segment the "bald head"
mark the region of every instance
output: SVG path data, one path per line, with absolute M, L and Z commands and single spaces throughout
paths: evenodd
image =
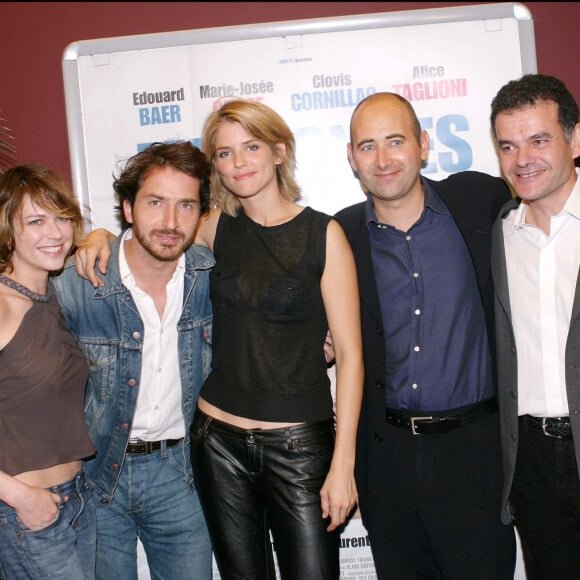
M 388 92 L 380 92 L 371 95 L 362 100 L 355 108 L 351 116 L 350 129 L 350 140 L 353 145 L 353 131 L 356 127 L 358 122 L 358 117 L 364 112 L 371 112 L 364 110 L 371 109 L 373 114 L 382 112 L 384 114 L 391 110 L 394 115 L 398 112 L 406 114 L 413 128 L 413 132 L 418 142 L 420 141 L 421 128 L 420 123 L 412 106 L 406 99 L 396 93 Z

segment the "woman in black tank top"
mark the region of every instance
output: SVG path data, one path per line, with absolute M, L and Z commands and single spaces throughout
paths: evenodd
M 354 477 L 355 443 L 361 400 L 363 375 L 358 292 L 354 261 L 342 229 L 331 217 L 296 203 L 301 193 L 294 177 L 295 163 L 294 138 L 285 121 L 267 105 L 235 99 L 210 115 L 204 127 L 203 148 L 212 163 L 212 193 L 216 207 L 202 223 L 196 241 L 209 246 L 217 257 L 210 284 L 214 314 L 211 373 L 203 387 L 191 431 L 194 474 L 222 578 L 273 578 L 276 570 L 283 579 L 339 578 L 339 531 L 358 502 Z M 336 395 L 333 401 L 323 349 L 328 328 L 332 334 L 336 358 Z

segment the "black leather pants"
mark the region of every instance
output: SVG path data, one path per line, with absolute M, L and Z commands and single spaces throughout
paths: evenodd
M 195 481 L 205 515 L 222 580 L 272 580 L 276 578 L 270 534 L 271 530 L 280 575 L 283 580 L 334 580 L 339 578 L 339 531 L 326 532 L 330 519 L 322 519 L 319 493 L 328 472 L 334 445 L 334 426 L 331 420 L 272 430 L 244 430 L 210 418 L 198 409 L 191 428 L 191 444 Z

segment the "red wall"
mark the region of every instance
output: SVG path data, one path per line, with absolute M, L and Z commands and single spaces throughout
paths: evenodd
M 482 2 L 226 2 L 0 2 L 0 115 L 14 135 L 18 163 L 37 162 L 47 164 L 70 178 L 70 170 L 61 62 L 64 48 L 71 42 L 88 39 L 245 24 L 431 8 L 455 5 L 474 5 Z M 534 19 L 538 72 L 560 76 L 580 102 L 580 77 L 577 73 L 580 39 L 577 29 L 580 16 L 580 2 L 525 2 Z

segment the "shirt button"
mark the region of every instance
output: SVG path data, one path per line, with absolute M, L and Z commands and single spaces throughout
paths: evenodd
M 408 241 L 412 240 L 411 239 L 411 236 L 409 235 L 407 235 L 405 239 Z
M 415 383 L 412 384 L 412 389 L 416 390 L 418 387 L 419 386 Z
M 421 314 L 421 310 L 420 309 L 416 309 L 414 312 L 417 316 Z
M 414 278 L 418 278 L 419 277 L 419 273 L 418 272 L 414 272 L 413 275 Z
M 132 336 L 134 340 L 138 340 L 141 339 L 141 333 L 137 331 L 136 331 L 132 333 Z
M 415 346 L 413 350 L 416 352 L 419 352 L 420 351 L 420 347 L 419 346 Z
M 129 387 L 133 387 L 137 384 L 135 379 L 129 379 L 127 383 Z
M 118 471 L 119 467 L 119 465 L 115 463 L 114 462 L 111 466 L 111 467 L 114 471 Z
M 129 427 L 127 423 L 123 423 L 122 425 L 121 423 L 121 429 L 125 431 L 127 431 Z

